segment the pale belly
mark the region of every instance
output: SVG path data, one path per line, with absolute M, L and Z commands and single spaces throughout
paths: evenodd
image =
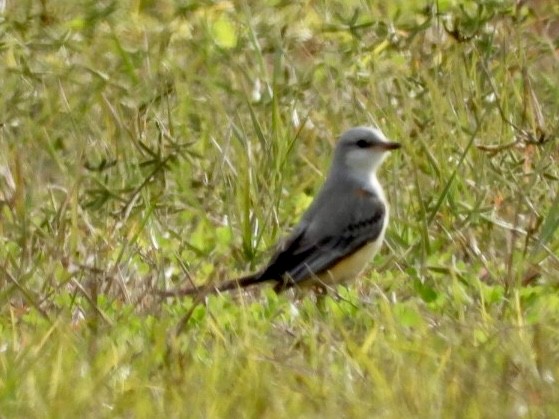
M 320 274 L 315 277 L 314 281 L 310 280 L 308 285 L 317 284 L 334 285 L 347 282 L 356 278 L 365 268 L 371 261 L 381 247 L 383 242 L 384 230 L 377 240 L 366 245 L 351 255 L 345 258 L 329 269 L 325 272 Z
M 383 244 L 385 232 L 388 224 L 389 214 L 388 204 L 387 206 L 383 225 L 380 233 L 375 241 L 367 244 L 351 255 L 344 258 L 339 262 L 324 272 L 319 273 L 298 283 L 297 285 L 304 288 L 309 286 L 313 287 L 321 284 L 328 286 L 348 282 L 354 280 L 366 267 L 372 260 Z M 382 191 L 379 186 L 378 190 Z

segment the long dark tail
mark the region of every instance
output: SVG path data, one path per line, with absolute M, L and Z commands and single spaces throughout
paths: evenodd
M 202 297 L 206 295 L 238 289 L 242 289 L 268 280 L 268 278 L 263 278 L 261 273 L 256 273 L 247 276 L 235 279 L 217 283 L 213 283 L 197 287 L 192 287 L 180 289 L 164 291 L 159 291 L 158 295 L 164 298 L 188 296 L 198 296 Z

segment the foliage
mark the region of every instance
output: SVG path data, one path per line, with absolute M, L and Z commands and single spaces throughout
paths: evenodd
M 401 1 L 257 2 L 144 0 L 58 1 L 0 1 L 0 279 L 0 410 L 5 417 L 141 417 L 328 416 L 437 417 L 556 416 L 559 336 L 559 272 L 558 66 L 559 14 L 553 2 L 447 1 L 414 3 Z M 313 296 L 276 295 L 268 288 L 249 294 L 212 296 L 205 301 L 157 299 L 155 290 L 226 279 L 264 264 L 273 245 L 306 208 L 327 170 L 335 138 L 348 126 L 373 124 L 406 146 L 386 163 L 380 175 L 393 209 L 385 247 L 365 276 L 317 305 Z

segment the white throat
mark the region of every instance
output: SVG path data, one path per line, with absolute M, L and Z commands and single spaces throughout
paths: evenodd
M 376 175 L 378 169 L 386 156 L 386 153 L 380 152 L 372 152 L 368 150 L 357 149 L 349 151 L 345 157 L 345 170 L 359 182 L 371 187 L 375 190 L 382 190 Z

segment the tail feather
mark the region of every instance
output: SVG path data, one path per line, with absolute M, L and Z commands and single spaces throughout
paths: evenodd
M 256 273 L 239 278 L 218 283 L 213 283 L 197 287 L 192 287 L 180 289 L 163 291 L 159 291 L 158 294 L 163 298 L 190 296 L 203 296 L 216 293 L 238 289 L 242 289 L 268 280 L 262 277 L 261 273 Z

